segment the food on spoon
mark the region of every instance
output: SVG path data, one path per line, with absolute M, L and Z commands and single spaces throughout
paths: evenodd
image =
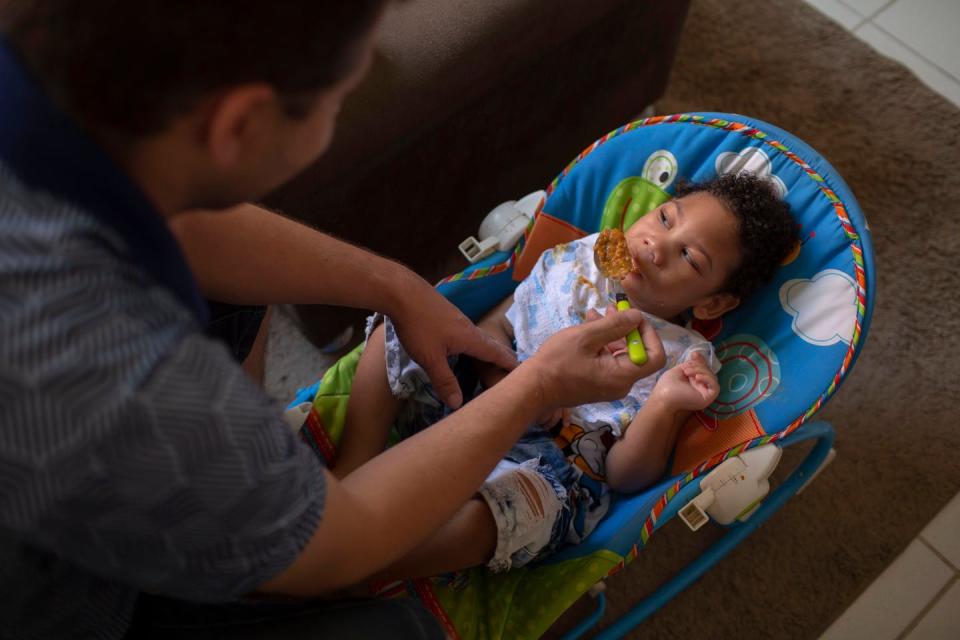
M 597 266 L 606 277 L 618 280 L 623 279 L 632 270 L 632 260 L 628 250 L 624 234 L 619 228 L 604 229 L 598 236 L 594 250 L 594 259 Z

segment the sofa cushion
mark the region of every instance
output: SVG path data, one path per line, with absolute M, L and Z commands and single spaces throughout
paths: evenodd
M 475 232 L 484 214 L 497 203 L 545 186 L 583 146 L 632 117 L 663 93 L 688 2 L 654 3 L 612 0 L 556 4 L 548 0 L 418 0 L 391 6 L 381 26 L 377 54 L 369 77 L 345 104 L 331 149 L 307 170 L 265 200 L 266 205 L 406 263 L 432 281 L 462 266 L 455 246 Z M 320 344 L 363 316 L 359 313 L 300 307 L 309 337 Z

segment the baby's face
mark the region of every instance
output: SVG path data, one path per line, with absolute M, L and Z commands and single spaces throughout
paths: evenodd
M 633 263 L 633 270 L 621 281 L 624 291 L 633 306 L 660 317 L 669 319 L 690 308 L 700 317 L 714 317 L 714 301 L 720 288 L 730 273 L 738 266 L 740 259 L 735 216 L 716 197 L 705 192 L 697 192 L 679 199 L 671 200 L 643 216 L 624 233 Z M 728 305 L 716 316 L 728 309 Z

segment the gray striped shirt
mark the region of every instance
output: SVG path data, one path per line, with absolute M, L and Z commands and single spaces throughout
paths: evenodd
M 205 337 L 195 316 L 167 287 L 160 286 L 135 260 L 123 236 L 90 212 L 41 190 L 28 188 L 0 163 L 0 639 L 122 637 L 139 590 L 201 601 L 227 601 L 248 593 L 292 563 L 312 535 L 323 509 L 324 485 L 320 463 L 283 423 L 278 409 L 234 362 L 223 346 Z

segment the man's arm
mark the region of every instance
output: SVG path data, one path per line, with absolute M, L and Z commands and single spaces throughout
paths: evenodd
M 251 204 L 245 204 L 221 211 L 190 211 L 174 216 L 169 223 L 204 294 L 211 299 L 233 304 L 324 304 L 356 307 L 388 312 L 402 292 L 396 291 L 397 286 L 405 286 L 409 270 L 395 262 L 323 233 L 304 224 Z
M 643 322 L 640 312 L 630 310 L 559 332 L 544 344 L 537 353 L 502 381 L 444 420 L 373 459 L 339 483 L 329 475 L 325 512 L 312 540 L 290 568 L 262 586 L 260 591 L 305 596 L 326 593 L 357 582 L 401 558 L 442 524 L 472 496 L 493 467 L 539 413 L 568 404 L 623 397 L 636 379 L 655 372 L 663 365 L 664 355 L 657 341 L 649 351 L 650 363 L 638 368 L 627 359 L 614 357 L 604 346 Z
M 460 388 L 447 363 L 447 356 L 462 353 L 509 370 L 516 364 L 513 352 L 483 333 L 433 287 L 405 266 L 253 205 L 242 205 L 220 212 L 195 211 L 175 215 L 170 224 L 205 295 L 216 300 L 238 304 L 330 304 L 375 310 L 389 315 L 409 355 L 425 369 L 439 395 L 454 409 L 462 403 Z
M 357 583 L 401 558 L 445 522 L 472 496 L 488 474 L 533 419 L 543 400 L 534 371 L 520 367 L 507 381 L 489 390 L 441 422 L 396 445 L 368 462 L 339 482 L 327 474 L 324 513 L 314 536 L 292 567 L 261 587 L 261 591 L 303 596 L 322 594 Z

